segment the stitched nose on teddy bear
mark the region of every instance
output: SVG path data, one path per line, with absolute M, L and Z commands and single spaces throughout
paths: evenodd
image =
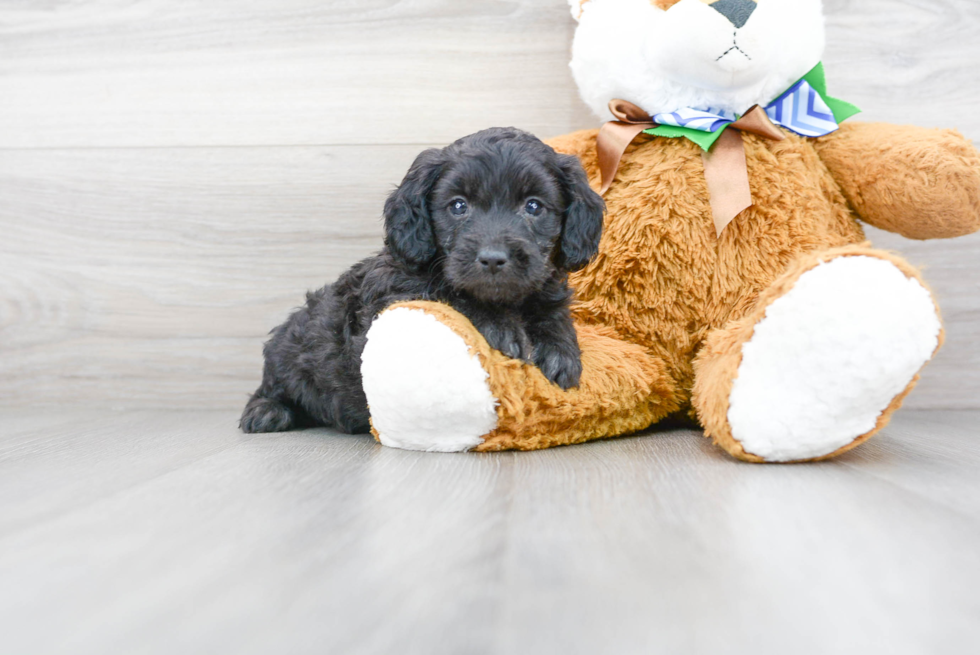
M 757 7 L 756 0 L 718 0 L 708 5 L 724 16 L 737 28 L 742 28 L 747 22 Z

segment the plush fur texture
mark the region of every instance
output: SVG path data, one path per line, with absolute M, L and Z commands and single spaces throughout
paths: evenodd
M 597 251 L 602 224 L 603 202 L 591 189 L 576 158 L 558 154 L 530 134 L 513 129 L 494 128 L 466 137 L 445 148 L 423 151 L 385 206 L 386 248 L 378 255 L 358 263 L 333 284 L 307 296 L 307 304 L 275 330 L 265 348 L 265 366 L 262 384 L 247 404 L 240 423 L 245 432 L 269 432 L 320 424 L 352 433 L 369 431 L 368 403 L 362 387 L 361 356 L 372 321 L 385 308 L 395 302 L 418 299 L 442 301 L 462 312 L 493 348 L 539 367 L 548 380 L 565 389 L 578 386 L 581 370 L 579 348 L 570 317 L 567 272 L 582 268 Z
M 811 140 L 788 132 L 782 142 L 743 134 L 753 204 L 717 236 L 712 217 L 700 147 L 686 140 L 640 135 L 626 151 L 611 189 L 606 193 L 607 215 L 597 258 L 569 278 L 578 298 L 572 310 L 583 354 L 582 386 L 568 393 L 544 383 L 534 369 L 492 352 L 460 313 L 436 304 L 419 307 L 450 328 L 482 362 L 493 397 L 498 400 L 496 426 L 476 449 L 539 448 L 623 434 L 646 427 L 677 410 L 700 422 L 709 436 L 734 457 L 753 462 L 831 457 L 859 444 L 884 427 L 918 378 L 902 368 L 880 389 L 871 383 L 845 412 L 862 418 L 847 433 L 821 443 L 775 443 L 761 455 L 742 445 L 730 422 L 730 403 L 743 352 L 769 308 L 793 293 L 796 283 L 821 262 L 857 255 L 888 263 L 927 292 L 917 271 L 897 256 L 867 246 L 860 221 L 914 238 L 949 238 L 980 230 L 980 154 L 957 132 L 849 122 L 830 135 Z M 749 15 L 744 3 L 726 3 L 725 11 L 744 13 L 727 18 L 715 4 L 698 0 L 592 0 L 583 6 L 572 65 L 584 99 L 602 116 L 607 102 L 616 97 L 635 102 L 651 113 L 702 104 L 742 111 L 750 104 L 768 102 L 818 63 L 824 37 L 816 0 L 759 0 Z M 760 52 L 774 53 L 762 72 L 747 69 L 732 87 L 695 68 L 683 68 L 655 42 L 669 29 L 673 52 L 701 58 L 696 66 L 708 66 L 702 51 L 724 45 L 712 26 L 727 20 L 729 35 L 750 34 L 763 23 L 784 36 L 758 33 Z M 554 138 L 549 144 L 580 159 L 594 189 L 600 186 L 595 129 Z M 889 354 L 871 348 L 869 356 L 839 361 L 841 380 L 853 380 L 885 370 Z M 906 329 L 917 334 L 939 314 L 922 310 L 896 317 L 895 335 Z M 830 327 L 848 317 L 822 292 L 823 312 L 813 324 Z M 833 329 L 842 351 L 866 346 L 864 330 Z M 925 337 L 907 342 L 899 356 L 914 370 Z M 439 423 L 439 409 L 435 407 L 424 419 Z M 800 338 L 819 343 L 819 329 Z M 826 397 L 819 385 L 813 389 L 815 403 Z M 801 409 L 796 416 L 802 424 L 813 417 Z M 390 409 L 409 416 L 412 410 L 404 405 Z M 786 375 L 802 374 L 787 365 Z M 868 430 L 867 416 L 876 417 Z

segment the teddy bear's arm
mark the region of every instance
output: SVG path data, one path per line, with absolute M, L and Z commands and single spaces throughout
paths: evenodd
M 851 205 L 862 220 L 876 227 L 914 239 L 949 238 L 980 231 L 980 153 L 957 131 L 873 123 L 847 123 L 836 132 L 815 141 L 815 147 Z

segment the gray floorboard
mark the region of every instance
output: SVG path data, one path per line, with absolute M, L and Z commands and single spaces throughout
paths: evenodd
M 69 410 L 0 410 L 0 652 L 7 653 L 806 653 L 967 653 L 980 641 L 980 412 L 905 411 L 880 437 L 832 463 L 792 466 L 753 466 L 732 461 L 694 432 L 681 430 L 534 453 L 440 455 L 389 450 L 364 437 L 345 437 L 323 430 L 268 436 L 241 435 L 233 413 L 145 411 L 111 414 Z

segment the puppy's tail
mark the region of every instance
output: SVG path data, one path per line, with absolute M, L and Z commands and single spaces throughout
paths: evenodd
M 244 410 L 239 424 L 242 431 L 246 433 L 260 433 L 283 432 L 297 427 L 298 419 L 295 409 L 275 399 L 254 395 L 247 404 Z

